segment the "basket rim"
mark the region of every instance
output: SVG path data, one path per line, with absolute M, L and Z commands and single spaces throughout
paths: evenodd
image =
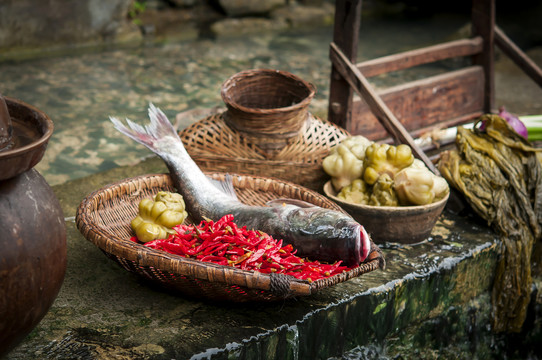
M 145 266 L 154 267 L 160 270 L 185 275 L 198 279 L 246 287 L 246 283 L 235 281 L 238 277 L 215 277 L 209 273 L 215 270 L 225 272 L 231 275 L 236 274 L 249 280 L 253 289 L 270 291 L 271 274 L 266 274 L 255 271 L 243 270 L 238 268 L 200 261 L 183 257 L 147 247 L 143 245 L 107 232 L 103 229 L 89 222 L 87 212 L 96 210 L 100 205 L 98 199 L 101 194 L 110 190 L 122 188 L 126 185 L 141 180 L 149 179 L 166 180 L 166 184 L 173 185 L 169 174 L 147 174 L 128 178 L 112 183 L 90 193 L 83 199 L 77 209 L 75 218 L 77 227 L 85 238 L 107 254 L 116 255 L 120 250 L 125 250 L 121 259 L 133 261 L 139 266 Z M 288 277 L 290 284 L 290 295 L 309 295 L 320 289 L 348 280 L 370 271 L 376 270 L 379 266 L 379 258 L 377 257 L 349 271 L 331 277 L 310 282 L 292 277 Z M 239 174 L 230 174 L 233 176 L 269 179 L 287 184 L 298 185 L 282 180 L 265 177 Z M 209 175 L 226 173 L 214 172 L 205 172 Z M 201 275 L 206 273 L 206 277 Z
M 276 69 L 262 68 L 260 69 L 250 69 L 241 71 L 233 75 L 223 82 L 221 89 L 221 96 L 225 104 L 229 107 L 246 113 L 269 114 L 286 113 L 308 107 L 313 98 L 316 93 L 316 87 L 311 83 L 302 79 L 299 77 L 289 72 Z M 301 101 L 293 105 L 277 108 L 261 108 L 247 107 L 240 104 L 233 100 L 231 96 L 226 93 L 234 85 L 237 78 L 241 76 L 256 76 L 262 73 L 269 73 L 278 74 L 293 79 L 302 84 L 309 90 L 309 94 Z

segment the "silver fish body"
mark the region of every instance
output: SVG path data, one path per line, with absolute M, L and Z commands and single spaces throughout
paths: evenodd
M 163 112 L 151 104 L 149 110 L 150 124 L 143 127 L 127 119 L 128 128 L 116 118 L 110 117 L 113 124 L 121 133 L 146 146 L 165 161 L 176 188 L 185 200 L 187 210 L 193 219 L 198 222 L 206 218 L 216 220 L 227 214 L 232 214 L 237 225 L 262 231 L 297 248 L 298 255 L 317 260 L 332 262 L 340 260 L 350 266 L 357 265 L 366 259 L 371 247 L 369 236 L 361 225 L 346 214 L 299 201 L 288 199 L 271 201 L 267 206 L 252 206 L 241 203 L 236 197 L 231 180 L 219 184 L 207 177 L 190 157 L 177 133 Z

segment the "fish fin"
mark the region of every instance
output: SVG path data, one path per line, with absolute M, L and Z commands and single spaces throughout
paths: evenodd
M 302 200 L 287 198 L 277 198 L 279 199 L 274 199 L 267 202 L 266 205 L 273 207 L 277 207 L 285 205 L 285 204 L 299 206 L 297 207 L 304 208 L 308 208 L 315 207 L 317 206 L 313 204 Z
M 218 180 L 208 177 L 209 181 L 217 188 L 226 194 L 237 200 L 238 200 L 238 198 L 235 189 L 233 185 L 232 177 L 230 174 L 226 174 L 224 180 Z
M 181 141 L 177 133 L 165 114 L 151 103 L 150 102 L 148 112 L 150 120 L 150 124 L 143 126 L 135 123 L 128 119 L 126 119 L 127 126 L 123 124 L 120 120 L 114 117 L 110 117 L 110 120 L 116 129 L 133 140 L 147 147 L 151 150 L 155 152 L 157 151 L 157 143 L 161 140 L 168 137 L 172 138 L 176 141 L 182 142 Z

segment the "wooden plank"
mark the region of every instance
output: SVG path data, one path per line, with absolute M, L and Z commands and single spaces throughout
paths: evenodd
M 542 70 L 510 39 L 506 35 L 498 26 L 495 26 L 495 41 L 496 45 L 530 77 L 542 88 Z
M 484 91 L 484 112 L 491 112 L 494 107 L 494 96 L 495 92 L 494 77 L 494 56 L 495 58 L 494 45 L 495 12 L 495 0 L 473 0 L 471 17 L 472 29 L 472 37 L 481 36 L 483 39 L 483 49 L 481 53 L 473 56 L 473 64 L 483 66 L 485 78 Z
M 463 39 L 444 43 L 436 45 L 395 54 L 374 59 L 358 63 L 356 66 L 365 77 L 370 77 L 389 72 L 401 70 L 450 58 L 476 55 L 482 51 L 483 38 L 479 37 L 469 39 Z
M 336 0 L 334 24 L 333 37 L 333 42 L 338 46 L 351 62 L 355 62 L 357 55 L 358 35 L 361 22 L 361 0 Z M 328 120 L 346 129 L 351 120 L 351 108 L 353 97 L 353 91 L 346 80 L 342 78 L 339 72 L 332 66 L 330 78 L 330 87 L 328 111 Z
M 428 168 L 432 170 L 435 174 L 440 174 L 433 163 L 414 141 L 412 137 L 378 95 L 367 80 L 361 73 L 356 66 L 352 64 L 334 43 L 331 43 L 330 50 L 330 57 L 335 67 L 348 82 L 353 89 L 366 101 L 372 111 L 380 122 L 394 139 L 396 143 L 406 144 L 410 146 L 414 155 L 425 163 Z
M 419 135 L 419 130 L 446 124 L 451 127 L 483 113 L 484 101 L 484 75 L 483 70 L 479 65 L 466 68 L 403 84 L 380 91 L 378 94 L 407 130 L 413 134 Z M 360 134 L 373 140 L 388 138 L 388 133 L 371 111 L 370 107 L 362 99 L 353 102 L 353 116 L 351 125 L 347 130 L 353 134 Z

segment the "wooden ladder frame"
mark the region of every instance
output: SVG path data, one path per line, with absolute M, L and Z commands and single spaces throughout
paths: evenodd
M 332 63 L 328 115 L 328 120 L 344 128 L 352 134 L 361 134 L 373 140 L 382 139 L 391 136 L 395 143 L 404 143 L 411 146 L 415 155 L 426 163 L 433 171 L 437 172 L 433 164 L 426 155 L 414 142 L 413 137 L 436 127 L 450 127 L 470 121 L 480 115 L 494 110 L 494 49 L 496 45 L 542 88 L 542 70 L 508 38 L 495 22 L 495 0 L 473 0 L 471 20 L 473 33 L 470 38 L 452 41 L 370 60 L 356 64 L 358 37 L 361 20 L 361 0 L 336 0 L 333 41 L 330 45 L 330 58 Z M 369 77 L 451 58 L 471 56 L 471 66 L 444 74 L 412 82 L 377 93 L 368 81 Z M 354 102 L 354 92 L 365 101 Z M 359 114 L 371 114 L 362 119 Z M 393 113 L 400 114 L 401 122 Z

